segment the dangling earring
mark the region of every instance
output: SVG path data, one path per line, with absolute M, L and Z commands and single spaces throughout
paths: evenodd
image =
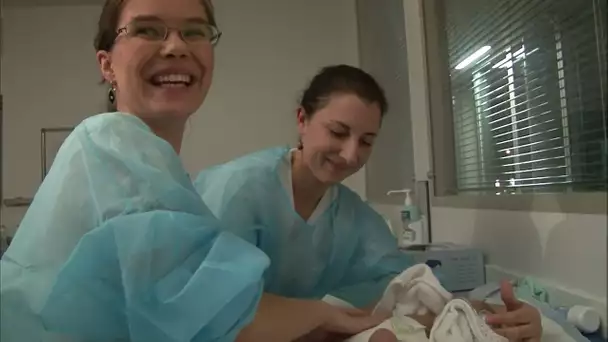
M 108 91 L 108 97 L 109 101 L 111 104 L 115 104 L 116 98 L 116 83 L 112 81 L 110 89 Z
M 298 142 L 297 147 L 298 150 L 302 150 L 303 148 L 303 144 L 301 138 Z

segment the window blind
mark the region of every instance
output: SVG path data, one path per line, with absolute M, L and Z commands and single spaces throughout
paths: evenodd
M 459 192 L 505 193 L 606 191 L 608 176 L 608 115 L 606 35 L 607 1 L 601 0 L 444 0 L 443 5 L 447 41 L 455 141 L 457 185 Z

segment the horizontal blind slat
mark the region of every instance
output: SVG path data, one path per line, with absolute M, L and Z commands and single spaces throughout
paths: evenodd
M 459 191 L 496 191 L 493 182 L 514 179 L 515 184 L 508 185 L 518 191 L 542 191 L 562 188 L 591 189 L 607 189 L 602 183 L 608 179 L 608 138 L 606 82 L 606 59 L 605 34 L 595 26 L 605 24 L 597 19 L 606 17 L 606 6 L 596 9 L 591 0 L 572 1 L 566 0 L 484 0 L 468 15 L 466 4 L 460 1 L 446 1 L 448 60 L 453 101 L 453 117 L 458 187 Z M 488 51 L 464 68 L 455 70 L 456 66 L 482 46 L 491 46 Z
M 569 138 L 574 142 L 569 144 L 568 146 L 577 146 L 580 144 L 604 146 L 608 148 L 605 138 L 601 136 L 592 140 L 584 139 L 593 134 L 597 135 L 605 133 L 605 129 L 601 127 L 588 130 L 580 133 L 570 134 Z M 499 154 L 516 151 L 527 148 L 531 148 L 538 145 L 546 145 L 557 142 L 564 139 L 562 135 L 550 137 L 550 136 L 545 137 L 541 140 L 525 144 L 519 144 L 516 146 L 505 147 L 501 149 L 494 150 Z M 480 142 L 472 142 L 474 143 L 461 144 L 457 144 L 457 155 L 475 152 Z M 469 147 L 474 145 L 475 149 L 464 149 L 465 147 Z M 579 139 L 583 141 L 578 141 Z
M 580 157 L 587 157 L 581 160 L 590 159 L 594 160 L 578 163 L 578 166 L 582 167 L 595 166 L 600 165 L 605 161 L 601 158 L 605 156 L 603 151 L 596 151 L 592 153 L 573 154 L 569 157 L 562 155 L 550 158 L 546 158 L 528 161 L 527 162 L 508 164 L 496 164 L 489 166 L 480 167 L 479 163 L 475 162 L 466 163 L 462 163 L 459 167 L 464 174 L 471 172 L 476 172 L 482 170 L 492 169 L 496 170 L 518 166 L 517 170 L 512 171 L 506 170 L 501 170 L 505 175 L 539 171 L 545 171 L 557 167 L 558 163 L 553 163 L 553 161 L 558 161 L 561 159 L 570 159 Z M 543 166 L 534 166 L 534 163 L 547 164 Z
M 496 12 L 496 16 L 488 16 L 486 21 L 477 25 L 478 29 L 470 30 L 458 39 L 449 39 L 449 50 L 457 53 L 450 55 L 450 64 L 454 66 L 466 55 L 485 44 L 489 37 L 495 37 L 496 41 L 500 41 L 509 37 L 518 36 L 518 34 L 526 29 L 517 23 L 529 24 L 532 18 L 543 12 L 550 5 L 552 0 L 538 1 L 504 1 L 511 6 L 500 7 L 505 11 Z M 490 23 L 493 29 L 487 29 Z

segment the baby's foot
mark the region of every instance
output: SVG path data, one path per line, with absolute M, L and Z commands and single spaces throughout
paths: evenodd
M 369 341 L 370 342 L 398 342 L 396 335 L 389 330 L 387 329 L 382 328 L 377 330 L 370 336 Z

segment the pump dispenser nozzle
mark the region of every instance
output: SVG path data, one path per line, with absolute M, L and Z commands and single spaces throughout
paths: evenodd
M 412 205 L 413 203 L 411 196 L 411 189 L 404 189 L 400 190 L 392 190 L 387 192 L 387 194 L 388 196 L 405 193 L 406 194 L 404 202 L 404 207 L 406 207 Z
M 411 194 L 412 190 L 410 189 L 404 189 L 400 190 L 392 190 L 387 192 L 387 195 L 405 194 L 405 197 L 403 207 L 403 211 L 408 211 L 410 220 L 417 221 L 420 219 L 420 214 L 418 208 L 414 205 Z

